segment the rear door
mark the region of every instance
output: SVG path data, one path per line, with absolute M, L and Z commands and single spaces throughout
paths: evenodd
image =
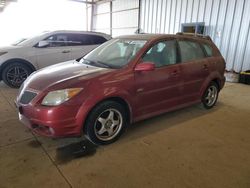
M 104 37 L 96 35 L 86 34 L 71 34 L 69 39 L 71 44 L 71 48 L 72 50 L 71 55 L 72 59 L 76 59 L 85 55 L 92 50 L 101 44 L 107 41 Z
M 176 53 L 177 51 L 176 39 L 171 39 L 173 40 L 168 40 L 159 42 L 152 46 L 146 53 L 142 59 L 140 63 L 150 62 L 154 63 L 156 67 L 154 71 L 142 72 L 135 72 L 136 92 L 137 105 L 136 112 L 136 116 L 142 118 L 148 116 L 162 112 L 172 108 L 179 104 L 179 98 L 181 98 L 180 92 L 182 89 L 182 83 L 180 66 L 178 62 Z
M 196 41 L 191 39 L 179 39 L 178 41 L 180 58 L 181 62 L 180 64 L 184 80 L 184 85 L 182 93 L 183 95 L 183 103 L 188 103 L 194 101 L 199 100 L 199 93 L 202 86 L 202 84 L 209 75 L 209 62 L 206 58 L 204 51 L 200 44 Z

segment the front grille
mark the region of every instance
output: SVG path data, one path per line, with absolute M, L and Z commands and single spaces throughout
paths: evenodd
M 37 94 L 33 92 L 29 91 L 24 91 L 24 92 L 21 97 L 20 102 L 21 103 L 23 104 L 27 104 L 31 102 L 31 101 Z

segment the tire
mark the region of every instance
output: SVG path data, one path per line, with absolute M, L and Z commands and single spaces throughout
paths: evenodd
M 126 112 L 124 108 L 121 104 L 114 101 L 105 101 L 96 106 L 90 113 L 85 124 L 85 133 L 88 139 L 95 144 L 100 145 L 105 145 L 110 144 L 116 141 L 122 134 L 126 128 L 128 123 L 128 119 L 126 117 Z
M 2 78 L 5 84 L 13 88 L 19 88 L 24 81 L 32 72 L 32 70 L 26 65 L 22 63 L 16 62 L 14 63 L 10 63 L 3 69 L 2 74 Z
M 209 109 L 213 108 L 215 105 L 217 101 L 219 92 L 219 88 L 217 84 L 218 83 L 212 82 L 210 84 L 205 91 L 202 97 L 202 103 L 204 107 L 204 108 Z

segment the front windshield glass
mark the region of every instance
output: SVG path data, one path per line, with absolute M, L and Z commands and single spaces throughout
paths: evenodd
M 110 68 L 121 68 L 127 65 L 135 56 L 140 49 L 144 46 L 147 41 L 145 40 L 122 39 L 121 39 L 112 39 L 94 50 L 82 58 L 81 62 L 87 64 L 91 64 L 95 66 L 100 66 Z
M 28 39 L 26 38 L 22 38 L 18 40 L 11 44 L 14 46 L 17 46 L 18 45 Z
M 17 41 L 11 45 L 18 46 L 24 46 L 28 44 L 33 41 L 39 40 L 41 36 L 42 36 L 48 32 L 47 31 L 34 35 L 23 38 L 18 41 Z

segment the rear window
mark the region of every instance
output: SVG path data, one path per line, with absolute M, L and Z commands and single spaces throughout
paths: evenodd
M 208 45 L 206 44 L 202 44 L 206 53 L 207 57 L 212 57 L 213 56 L 213 52 L 212 48 Z
M 205 57 L 204 53 L 199 43 L 194 42 L 190 41 L 181 41 L 177 42 L 179 43 L 181 57 L 181 61 L 184 62 L 195 60 L 201 59 Z

